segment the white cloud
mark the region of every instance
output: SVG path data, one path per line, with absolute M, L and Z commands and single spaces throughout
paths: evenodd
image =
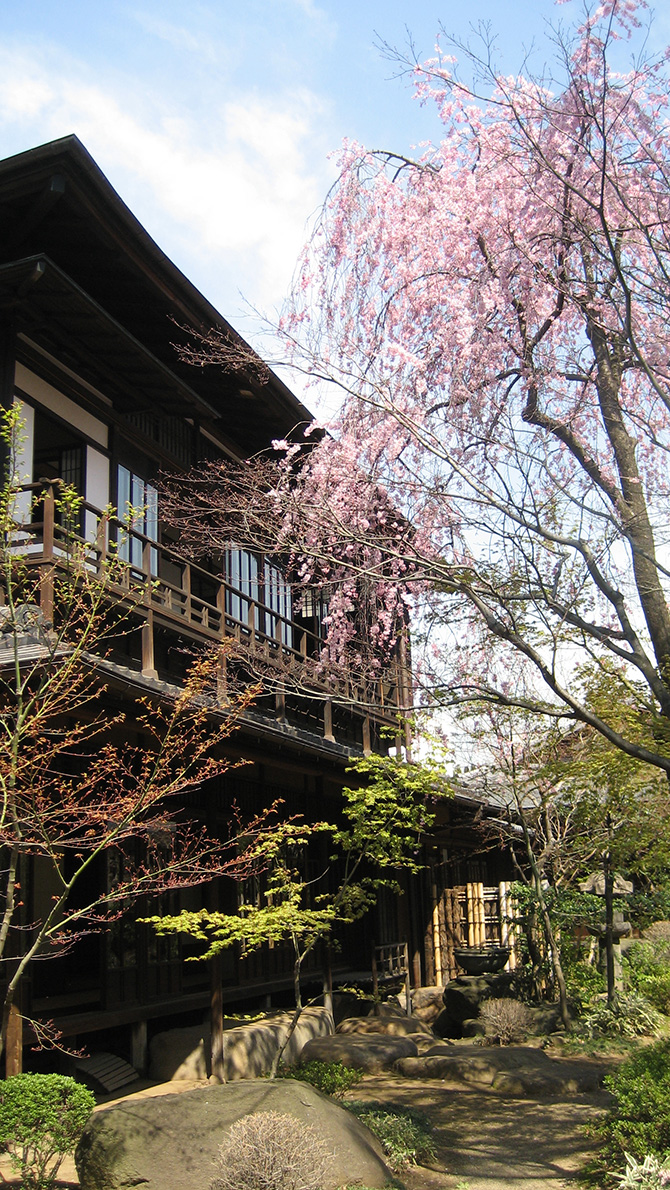
M 209 61 L 214 61 L 216 54 L 216 50 L 210 39 L 205 34 L 199 35 L 193 31 L 193 27 L 176 24 L 155 15 L 150 12 L 129 10 L 128 16 L 139 25 L 149 35 L 167 43 L 181 52 L 186 51 Z
M 20 53 L 16 48 L 0 48 L 0 130 L 25 129 L 25 147 L 75 131 L 161 247 L 178 256 L 177 263 L 203 287 L 215 302 L 222 300 L 208 285 L 207 277 L 225 270 L 228 280 L 221 292 L 242 290 L 255 305 L 270 306 L 280 303 L 305 234 L 305 221 L 324 196 L 329 175 L 320 130 L 323 114 L 318 99 L 307 90 L 273 95 L 271 100 L 252 90 L 222 101 L 216 111 L 208 101 L 203 112 L 181 111 L 176 103 L 149 95 L 135 80 L 127 85 L 92 79 L 81 64 L 47 52 Z

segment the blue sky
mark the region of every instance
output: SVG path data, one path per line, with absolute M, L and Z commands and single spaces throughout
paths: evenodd
M 581 8 L 574 0 L 557 9 L 552 0 L 473 0 L 468 3 L 396 0 L 208 0 L 185 5 L 175 0 L 87 0 L 0 0 L 0 155 L 5 156 L 73 131 L 79 136 L 132 210 L 171 258 L 241 331 L 254 339 L 254 325 L 243 312 L 242 298 L 268 311 L 280 305 L 310 220 L 335 176 L 327 155 L 347 136 L 370 146 L 404 150 L 439 133 L 433 114 L 413 102 L 409 88 L 375 46 L 378 38 L 403 47 L 408 27 L 422 56 L 431 55 L 440 23 L 458 36 L 467 36 L 470 24 L 489 20 L 498 35 L 504 69 L 515 71 L 534 38 L 539 47 L 534 62 L 543 66 L 545 22 L 571 19 Z M 657 22 L 658 41 L 670 39 L 670 0 L 663 0 Z

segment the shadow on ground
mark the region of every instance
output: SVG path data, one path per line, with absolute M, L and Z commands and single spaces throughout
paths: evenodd
M 387 1075 L 365 1077 L 350 1097 L 362 1100 L 375 1100 L 422 1110 L 431 1122 L 439 1159 L 431 1169 L 417 1168 L 402 1176 L 408 1190 L 453 1190 L 460 1183 L 467 1182 L 468 1190 L 511 1190 L 518 1187 L 528 1190 L 557 1190 L 561 1183 L 573 1180 L 595 1147 L 584 1132 L 584 1125 L 604 1112 L 612 1097 L 602 1091 L 561 1098 L 521 1099 L 474 1091 L 436 1081 L 406 1080 Z

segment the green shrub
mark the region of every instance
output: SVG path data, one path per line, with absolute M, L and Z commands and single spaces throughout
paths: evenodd
M 664 1160 L 670 1155 L 670 1040 L 664 1040 L 641 1050 L 623 1063 L 619 1069 L 605 1079 L 605 1084 L 615 1097 L 615 1104 L 606 1117 L 592 1126 L 591 1133 L 599 1139 L 611 1167 L 622 1167 L 628 1154 L 638 1161 L 643 1161 L 648 1154 Z
M 652 1155 L 646 1155 L 643 1162 L 638 1162 L 630 1154 L 626 1154 L 626 1171 L 622 1174 L 614 1174 L 620 1190 L 663 1190 L 670 1182 L 670 1169 L 664 1167 L 658 1159 Z
M 594 965 L 586 961 L 576 961 L 569 964 L 564 972 L 568 997 L 577 1004 L 579 1011 L 583 1011 L 591 1001 L 606 991 L 606 980 L 601 971 Z
M 434 1161 L 436 1156 L 434 1145 L 430 1133 L 430 1123 L 423 1114 L 412 1110 L 395 1107 L 390 1108 L 380 1103 L 353 1102 L 347 1104 L 347 1108 L 375 1135 L 382 1145 L 390 1167 L 396 1171 L 407 1165 L 415 1164 L 421 1160 Z
M 329 1062 L 314 1060 L 297 1067 L 283 1067 L 280 1072 L 280 1077 L 296 1079 L 310 1084 L 323 1093 L 328 1095 L 337 1100 L 341 1100 L 347 1092 L 358 1084 L 363 1076 L 361 1071 L 347 1067 L 340 1062 Z
M 670 969 L 666 970 L 660 970 L 654 973 L 640 976 L 637 985 L 639 991 L 658 1011 L 670 1016 Z
M 653 940 L 646 939 L 634 942 L 625 952 L 623 960 L 628 981 L 633 987 L 637 986 L 637 979 L 641 976 L 649 975 L 657 973 L 661 970 L 670 970 L 670 943 L 665 939 Z
M 95 1104 L 94 1096 L 89 1090 L 71 1078 L 55 1074 L 18 1074 L 0 1083 L 0 1145 L 8 1151 L 14 1168 L 21 1176 L 24 1190 L 46 1190 L 53 1185 L 63 1158 L 74 1150 Z
M 615 1004 L 611 1009 L 605 1001 L 596 1002 L 586 1011 L 580 1020 L 580 1031 L 590 1037 L 607 1036 L 633 1037 L 638 1036 L 654 1036 L 658 1033 L 663 1021 L 658 1011 L 639 993 L 630 992 L 618 996 Z

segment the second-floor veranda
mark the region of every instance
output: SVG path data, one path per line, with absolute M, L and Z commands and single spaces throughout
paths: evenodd
M 63 505 L 61 480 L 24 484 L 18 491 L 17 553 L 42 574 L 40 601 L 48 618 L 53 614 L 53 574 L 75 563 L 104 581 L 111 603 L 125 607 L 138 625 L 137 648 L 129 650 L 128 662 L 146 677 L 173 681 L 176 675 L 160 646 L 169 637 L 197 645 L 232 643 L 232 659 L 274 699 L 274 713 L 280 719 L 286 716 L 287 703 L 302 704 L 309 719 L 308 704 L 319 703 L 319 730 L 328 741 L 341 734 L 368 752 L 379 738 L 380 728 L 401 732 L 401 720 L 409 714 L 411 695 L 404 634 L 400 636 L 395 656 L 372 674 L 332 663 L 328 651 L 327 625 L 316 611 L 317 597 L 313 594 L 293 600 L 291 589 L 275 566 L 235 546 L 226 558 L 199 565 L 179 551 L 178 543 L 161 541 L 159 527 L 148 526 L 146 515 L 135 521 L 121 520 L 111 508 L 101 509 L 81 499 L 72 507 Z M 337 724 L 344 725 L 344 717 L 360 721 L 360 730 L 337 732 Z

